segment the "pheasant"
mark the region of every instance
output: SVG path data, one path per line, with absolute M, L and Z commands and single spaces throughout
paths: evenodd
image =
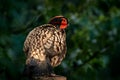
M 61 61 L 65 58 L 67 48 L 66 45 L 66 36 L 65 29 L 67 28 L 68 24 L 68 19 L 63 16 L 56 16 L 52 18 L 48 23 L 49 24 L 44 24 L 35 28 L 31 31 L 29 33 L 25 40 L 23 50 L 27 58 L 26 61 L 25 71 L 24 71 L 26 75 L 33 76 L 52 76 L 52 74 L 54 74 L 53 68 L 59 65 L 60 63 L 61 65 Z

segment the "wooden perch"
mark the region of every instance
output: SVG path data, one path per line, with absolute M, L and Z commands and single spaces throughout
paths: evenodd
M 34 66 L 32 66 L 28 64 L 28 65 L 26 65 L 23 74 L 25 77 L 28 78 L 28 80 L 67 80 L 67 78 L 63 76 L 60 75 L 57 75 L 55 73 L 52 73 L 53 71 L 52 71 L 53 69 L 52 70 L 48 68 L 48 69 L 46 69 L 46 66 L 44 66 L 43 64 L 42 65 L 39 65 L 38 64 Z M 34 62 L 34 65 L 37 62 L 35 59 L 33 59 Z M 49 69 L 49 71 L 47 71 Z M 43 70 L 45 70 L 44 72 Z M 47 71 L 46 73 L 45 71 Z M 43 75 L 43 73 L 45 74 Z M 51 71 L 51 74 L 50 74 Z M 42 72 L 43 71 L 43 73 Z M 31 60 L 32 61 L 32 60 Z M 49 66 L 48 66 L 49 67 Z M 45 68 L 44 67 L 45 67 Z M 46 69 L 46 70 L 45 70 Z M 49 75 L 48 75 L 49 74 Z
M 62 76 L 58 76 L 57 74 L 57 76 L 45 77 L 37 77 L 32 80 L 67 80 L 66 77 Z

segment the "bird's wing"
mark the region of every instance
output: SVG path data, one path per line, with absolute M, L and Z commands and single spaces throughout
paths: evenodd
M 24 44 L 23 50 L 28 58 L 29 55 L 30 57 L 30 53 L 31 54 L 33 50 L 35 50 L 37 45 L 36 44 L 38 43 L 37 38 L 40 37 L 36 35 L 39 33 L 41 33 L 41 31 L 42 27 L 39 28 L 37 27 L 35 28 L 31 31 L 29 32 L 28 36 L 27 36 L 25 41 Z M 38 30 L 39 30 L 39 31 L 38 32 Z

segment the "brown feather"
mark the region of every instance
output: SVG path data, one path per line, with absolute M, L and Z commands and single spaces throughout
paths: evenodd
M 44 61 L 48 58 L 50 59 L 50 63 L 52 67 L 58 66 L 61 62 L 65 56 L 66 52 L 66 34 L 64 30 L 63 29 L 59 29 L 54 26 L 50 24 L 46 24 L 41 26 L 40 26 L 33 29 L 28 35 L 24 43 L 24 47 L 23 49 L 27 57 L 26 64 L 28 64 L 30 59 L 32 58 L 36 59 L 40 61 Z

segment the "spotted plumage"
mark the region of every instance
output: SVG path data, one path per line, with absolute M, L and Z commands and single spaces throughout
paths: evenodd
M 24 47 L 23 49 L 25 53 L 27 58 L 26 61 L 26 66 L 25 70 L 27 73 L 28 74 L 39 75 L 37 76 L 42 75 L 51 75 L 53 72 L 52 68 L 58 66 L 61 62 L 65 56 L 66 52 L 66 35 L 65 30 L 64 30 L 68 23 L 66 18 L 62 16 L 57 16 L 53 18 L 51 19 L 53 20 L 50 20 L 49 24 L 45 24 L 37 27 L 32 30 L 28 35 L 24 43 Z M 66 22 L 64 20 L 62 23 L 62 19 L 63 21 L 65 18 Z M 61 25 L 61 29 L 60 27 Z M 32 70 L 31 68 L 32 66 Z

